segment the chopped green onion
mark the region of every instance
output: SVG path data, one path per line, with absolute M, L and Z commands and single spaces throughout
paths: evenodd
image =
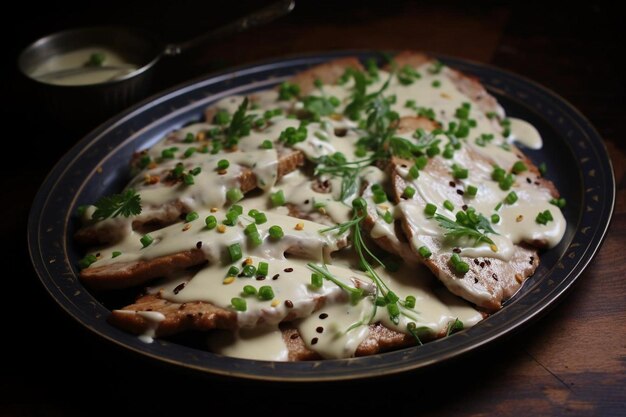
M 423 170 L 426 166 L 428 162 L 428 158 L 427 158 L 423 155 L 418 157 L 415 160 L 415 165 L 419 170 Z
M 311 275 L 311 287 L 316 288 L 321 288 L 323 285 L 323 278 L 321 274 L 313 273 Z
M 242 252 L 241 247 L 239 243 L 235 243 L 228 246 L 228 251 L 232 262 L 235 262 L 241 259 L 243 255 L 242 256 Z
M 424 258 L 429 258 L 432 254 L 432 253 L 428 248 L 427 246 L 421 246 L 418 250 L 419 254 Z
M 453 164 L 452 167 L 453 173 L 452 173 L 454 178 L 457 179 L 464 179 L 468 178 L 468 169 L 462 167 L 456 164 Z
M 284 194 L 282 190 L 280 190 L 276 192 L 271 194 L 270 197 L 271 202 L 274 207 L 279 206 L 283 206 L 286 202 L 286 200 Z
M 393 216 L 390 211 L 386 211 L 382 216 L 385 222 L 389 224 L 393 223 Z
M 267 217 L 265 213 L 259 212 L 252 217 L 255 219 L 255 224 L 263 224 L 267 222 Z
M 228 124 L 231 118 L 228 112 L 224 110 L 219 110 L 215 115 L 213 120 L 215 124 L 221 125 L 225 125 Z
M 409 186 L 408 186 L 404 189 L 403 194 L 403 196 L 409 199 L 413 198 L 414 194 L 415 196 L 416 191 L 413 187 Z
M 261 145 L 261 148 L 264 149 L 272 149 L 273 147 L 273 143 L 269 140 L 264 140 Z
M 240 205 L 235 204 L 231 206 L 229 210 L 231 211 L 235 211 L 238 215 L 242 215 L 243 213 L 243 207 Z
M 503 203 L 501 202 L 497 204 L 494 209 L 495 211 L 499 211 L 503 205 Z
M 153 243 L 154 239 L 148 234 L 147 234 L 142 237 L 141 237 L 140 241 L 144 249 L 146 247 Z
M 187 185 L 193 185 L 195 182 L 192 175 L 185 174 L 183 177 L 183 182 Z
M 243 287 L 243 291 L 244 295 L 249 296 L 251 296 L 256 295 L 257 291 L 255 287 L 251 285 L 246 285 Z
M 450 146 L 446 145 L 446 146 L 443 153 L 442 154 L 443 157 L 447 159 L 452 159 L 454 156 L 454 149 Z
M 227 191 L 226 196 L 227 200 L 232 203 L 234 203 L 240 201 L 244 196 L 242 192 L 239 188 L 232 188 Z
M 414 296 L 408 295 L 405 299 L 404 307 L 408 308 L 412 308 L 411 309 L 415 307 L 416 299 Z
M 497 224 L 500 220 L 500 216 L 497 214 L 493 214 L 491 217 L 491 222 L 495 224 Z
M 387 195 L 383 192 L 381 193 L 375 193 L 373 196 L 374 203 L 379 204 L 386 202 L 388 200 Z
M 545 175 L 547 172 L 547 165 L 545 163 L 541 163 L 538 168 L 542 176 L 546 176 Z
M 206 217 L 205 222 L 206 225 L 208 229 L 212 229 L 216 227 L 217 225 L 217 220 L 215 216 L 211 215 L 210 215 Z
M 470 197 L 475 197 L 477 194 L 478 189 L 477 187 L 472 185 L 468 185 L 466 188 L 465 193 Z
M 240 271 L 239 268 L 233 265 L 233 266 L 230 267 L 227 273 L 227 276 L 236 276 L 238 275 Z
M 494 166 L 494 169 L 491 176 L 494 181 L 498 181 L 499 182 L 503 180 L 506 174 L 506 171 L 503 169 L 497 166 Z
M 254 276 L 257 270 L 255 266 L 251 264 L 247 265 L 245 265 L 242 270 L 243 275 L 246 277 L 250 277 Z
M 117 251 L 113 251 L 112 254 L 112 258 L 115 258 L 123 254 L 121 253 L 123 252 Z
M 258 233 L 258 231 L 255 223 L 249 223 L 244 229 L 244 234 L 247 236 Z
M 195 137 L 193 133 L 189 132 L 190 133 L 187 133 L 184 139 L 184 142 L 187 143 L 192 143 L 194 141 Z
M 510 194 L 509 192 L 505 198 L 505 202 L 510 205 L 514 204 L 518 199 L 518 197 L 514 190 L 510 192 Z
M 452 211 L 454 210 L 454 206 L 453 203 L 448 200 L 445 200 L 443 204 L 444 208 L 448 209 L 446 210 Z
M 400 311 L 398 305 L 395 303 L 388 303 L 387 305 L 387 309 L 391 317 L 397 317 L 400 313 Z
M 271 238 L 275 239 L 279 239 L 283 237 L 284 235 L 284 233 L 281 227 L 277 225 L 274 225 L 269 228 L 269 234 Z
M 190 222 L 195 220 L 199 218 L 199 216 L 197 212 L 193 211 L 186 215 L 185 220 L 186 222 Z
M 224 159 L 220 160 L 219 160 L 217 164 L 217 169 L 219 170 L 223 170 L 228 168 L 230 164 L 228 160 Z
M 554 205 L 560 208 L 564 208 L 566 205 L 566 201 L 564 198 L 561 198 L 557 199 L 552 199 L 550 200 L 550 204 Z
M 247 309 L 247 305 L 246 300 L 244 300 L 244 299 L 237 297 L 231 299 L 231 303 L 234 309 L 238 311 L 246 311 Z
M 192 175 L 195 176 L 197 176 L 201 171 L 201 167 L 197 167 L 193 169 L 188 172 Z
M 263 276 L 267 276 L 269 271 L 269 264 L 266 262 L 259 262 L 259 263 L 257 271 L 257 275 Z
M 274 294 L 273 290 L 271 286 L 261 286 L 258 290 L 258 298 L 259 298 L 266 301 L 270 300 L 274 298 Z
M 413 179 L 417 179 L 419 176 L 419 169 L 416 164 L 410 168 L 408 173 L 410 178 Z
M 367 207 L 367 203 L 363 198 L 359 197 L 352 201 L 352 205 L 354 209 L 359 210 L 363 209 Z
M 527 168 L 523 161 L 518 161 L 516 162 L 515 162 L 512 168 L 512 172 L 515 174 L 518 174 L 527 170 Z
M 192 147 L 188 147 L 184 153 L 184 157 L 187 158 L 191 157 L 196 151 L 196 148 Z
M 434 216 L 434 215 L 436 212 L 437 208 L 434 204 L 430 203 L 428 203 L 425 207 L 424 211 L 426 215 L 430 216 Z
M 79 265 L 81 269 L 84 269 L 88 267 L 92 264 L 97 261 L 97 257 L 93 254 L 89 254 L 79 261 Z
M 250 241 L 252 244 L 252 246 L 258 246 L 262 243 L 262 239 L 259 233 L 257 232 L 258 233 L 251 234 L 249 237 Z
M 431 146 L 427 148 L 426 152 L 427 156 L 432 158 L 440 153 L 440 148 L 436 145 L 431 145 Z
M 545 210 L 544 212 L 540 212 L 537 216 L 535 221 L 539 224 L 545 225 L 549 222 L 553 220 L 554 220 L 549 210 Z
M 164 149 L 161 154 L 162 158 L 166 159 L 170 159 L 174 158 L 174 152 L 178 150 L 178 148 L 174 148 L 176 147 L 172 148 Z
M 441 81 L 437 80 L 434 80 L 431 84 L 433 88 L 439 88 L 441 85 Z

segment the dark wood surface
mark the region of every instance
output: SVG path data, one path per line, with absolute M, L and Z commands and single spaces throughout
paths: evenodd
M 3 16 L 3 27 L 12 30 L 9 60 L 2 65 L 5 122 L 2 126 L 20 126 L 4 134 L 5 152 L 24 158 L 26 166 L 5 162 L 1 188 L 9 193 L 2 206 L 1 236 L 5 239 L 4 251 L 2 361 L 0 376 L 0 415 L 48 416 L 118 414 L 186 415 L 196 408 L 207 414 L 261 410 L 279 415 L 309 411 L 328 412 L 327 401 L 335 411 L 414 415 L 463 416 L 518 415 L 626 416 L 626 259 L 624 249 L 626 232 L 625 143 L 619 124 L 624 117 L 623 15 L 606 3 L 591 3 L 565 8 L 542 4 L 495 2 L 442 2 L 346 2 L 338 4 L 300 1 L 292 15 L 266 27 L 240 34 L 162 65 L 155 91 L 219 68 L 287 54 L 349 48 L 426 50 L 479 61 L 519 73 L 552 89 L 580 109 L 602 134 L 614 164 L 618 193 L 613 221 L 603 246 L 571 292 L 551 312 L 530 327 L 486 349 L 431 370 L 382 380 L 308 386 L 265 384 L 214 380 L 158 365 L 114 347 L 86 331 L 60 310 L 43 290 L 30 264 L 25 239 L 26 221 L 34 193 L 54 163 L 85 132 L 65 127 L 39 110 L 38 97 L 29 95 L 13 64 L 20 49 L 41 35 L 65 28 L 98 23 L 121 23 L 144 27 L 173 42 L 198 33 L 225 18 L 254 8 L 254 1 L 225 6 L 214 3 L 200 5 L 191 1 L 123 3 L 115 0 L 99 9 L 87 5 L 53 4 L 31 11 L 32 5 L 20 5 L 16 13 Z

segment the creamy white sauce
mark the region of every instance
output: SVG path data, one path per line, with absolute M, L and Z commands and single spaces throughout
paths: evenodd
M 512 140 L 516 142 L 520 143 L 530 149 L 541 149 L 543 142 L 540 134 L 534 126 L 526 121 L 516 118 L 509 118 Z
M 248 328 L 240 329 L 234 332 L 222 331 L 217 331 L 213 333 L 209 339 L 209 347 L 211 351 L 227 356 L 247 359 L 271 361 L 287 361 L 289 352 L 283 338 L 281 330 L 276 326 L 260 326 L 256 328 Z
M 450 324 L 459 319 L 467 329 L 483 318 L 471 305 L 432 283 L 432 274 L 419 265 L 414 253 L 426 245 L 433 253 L 459 247 L 461 256 L 511 260 L 517 243 L 543 241 L 550 247 L 556 246 L 564 234 L 566 223 L 561 211 L 549 202 L 551 197 L 527 171 L 519 174 L 510 190 L 503 191 L 491 177 L 495 164 L 509 172 L 519 158 L 513 149 L 508 149 L 500 125 L 472 104 L 468 117 L 476 122 L 451 159 L 437 157 L 428 163 L 438 163 L 443 174 L 423 170 L 417 179 L 409 177 L 409 167 L 398 172 L 416 192 L 414 197 L 398 203 L 373 201 L 373 184 L 383 185 L 391 196 L 388 172 L 373 165 L 360 171 L 353 192 L 342 195 L 342 179 L 325 173 L 313 179 L 311 166 L 293 171 L 277 181 L 278 137 L 288 128 L 298 129 L 300 121 L 286 116 L 291 112 L 303 111 L 303 103 L 279 100 L 276 91 L 254 93 L 255 108 L 247 113 L 258 117 L 268 110 L 281 109 L 267 124 L 252 129 L 238 144 L 236 150 L 204 153 L 201 148 L 211 142 L 204 137 L 219 125 L 201 122 L 174 131 L 147 152 L 151 162 L 128 185 L 140 194 L 144 212 L 130 219 L 114 218 L 99 222 L 95 226 L 116 228 L 121 239 L 109 248 L 100 248 L 94 267 L 121 262 L 145 260 L 193 249 L 202 250 L 209 264 L 195 271 L 177 274 L 153 285 L 148 291 L 176 303 L 202 301 L 231 310 L 233 297 L 246 300 L 246 311 L 237 311 L 237 332 L 214 332 L 210 338 L 211 350 L 229 356 L 263 360 L 288 360 L 288 351 L 277 324 L 288 320 L 295 324 L 306 346 L 325 358 L 353 357 L 361 343 L 370 335 L 370 325 L 377 323 L 407 335 L 409 322 L 432 336 L 444 336 Z M 357 270 L 353 248 L 345 248 L 347 236 L 320 230 L 352 219 L 352 201 L 361 194 L 368 203 L 367 210 L 374 222 L 369 237 L 385 240 L 404 260 L 399 271 L 390 272 L 380 267 L 375 269 L 383 283 L 400 298 L 400 317 L 395 323 L 385 307 L 375 307 L 373 295 L 377 290 L 371 277 Z M 417 70 L 422 77 L 405 86 L 393 76 L 384 95 L 397 97 L 391 108 L 401 116 L 415 116 L 418 112 L 405 104 L 412 99 L 417 107 L 431 109 L 445 131 L 451 121 L 458 124 L 457 109 L 471 100 L 456 88 L 446 67 L 438 74 L 429 73 L 429 64 Z M 341 152 L 349 162 L 372 156 L 355 156 L 357 142 L 366 134 L 356 123 L 340 116 L 350 99 L 353 80 L 344 85 L 325 86 L 311 94 L 337 97 L 340 103 L 333 115 L 308 124 L 306 139 L 292 146 L 311 160 Z M 497 212 L 501 220 L 492 226 L 496 233 L 489 235 L 496 247 L 468 239 L 447 240 L 438 221 L 424 213 L 426 203 L 436 204 L 438 213 L 453 219 L 464 204 L 473 207 L 488 219 Z M 220 224 L 227 213 L 227 190 L 239 187 L 240 176 L 248 169 L 256 176 L 258 189 L 239 202 L 244 211 L 235 225 L 207 230 L 203 219 L 214 215 Z M 164 215 L 177 204 L 198 213 L 198 219 L 187 223 L 177 223 L 149 233 L 155 241 L 144 249 L 140 241 L 142 234 L 134 231 L 131 223 Z M 349 301 L 346 291 L 327 279 L 320 288 L 312 288 L 310 263 L 317 265 L 327 264 L 328 271 L 344 286 L 364 289 L 366 295 L 356 305 Z M 542 143 L 535 129 L 521 120 L 511 119 L 512 139 L 534 149 Z M 244 258 L 256 266 L 265 261 L 270 267 L 266 277 L 227 277 L 232 265 L 241 268 Z M 200 167 L 192 186 L 172 185 L 162 179 L 181 162 L 186 172 Z M 267 222 L 256 226 L 263 242 L 255 247 L 250 243 L 243 230 L 255 220 L 247 214 L 252 208 L 266 212 Z M 240 95 L 219 100 L 213 107 L 233 115 L 244 99 Z M 453 164 L 471 166 L 468 177 L 450 186 L 448 176 Z M 245 286 L 271 286 L 274 296 L 268 300 L 243 293 Z M 398 239 L 393 221 L 404 218 L 413 234 L 408 244 Z M 228 246 L 239 243 L 243 253 L 243 259 L 233 263 L 228 256 Z M 380 70 L 379 79 L 368 86 L 368 93 L 380 90 L 390 74 Z M 273 208 L 269 195 L 282 190 L 287 205 Z M 161 318 L 155 314 L 144 317 L 152 323 L 144 339 L 152 338 Z M 554 220 L 543 226 L 534 221 L 538 213 L 549 209 Z M 269 238 L 269 227 L 279 224 L 286 235 L 279 241 Z M 489 299 L 490 293 L 483 287 L 469 286 L 476 299 Z M 517 201 L 494 210 L 512 190 L 517 194 Z M 470 184 L 479 188 L 475 198 L 458 193 Z M 230 162 L 229 169 L 217 170 L 217 164 L 222 158 Z M 395 134 L 415 144 L 413 132 Z M 438 137 L 442 151 L 450 139 L 442 133 Z M 162 158 L 163 152 L 175 147 L 174 158 Z M 404 299 L 415 296 L 415 307 L 406 307 Z M 261 147 L 266 139 L 274 143 L 272 150 Z M 446 200 L 454 205 L 453 211 L 443 207 Z M 182 156 L 189 147 L 197 150 L 186 157 Z M 94 211 L 93 206 L 86 211 L 87 219 Z M 159 177 L 162 181 L 150 182 L 149 177 Z M 310 219 L 300 221 L 289 214 Z M 481 135 L 491 137 L 481 142 Z M 185 142 L 189 134 L 194 141 Z M 466 285 L 462 279 L 456 285 Z
M 138 67 L 127 60 L 117 52 L 107 47 L 93 46 L 51 56 L 35 67 L 29 75 L 34 78 L 46 83 L 58 85 L 80 85 L 97 84 L 117 79 L 136 71 Z M 104 54 L 104 60 L 101 66 L 91 66 L 85 65 L 93 54 Z

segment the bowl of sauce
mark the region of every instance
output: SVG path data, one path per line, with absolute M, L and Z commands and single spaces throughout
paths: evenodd
M 164 52 L 163 45 L 149 34 L 135 29 L 110 26 L 104 26 L 64 31 L 41 38 L 26 48 L 18 58 L 18 65 L 23 75 L 32 81 L 31 84 L 46 111 L 51 112 L 63 125 L 93 126 L 147 95 L 154 67 Z

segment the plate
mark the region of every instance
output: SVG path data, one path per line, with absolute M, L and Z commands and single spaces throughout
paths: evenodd
M 549 168 L 547 177 L 554 181 L 568 203 L 564 211 L 568 224 L 564 238 L 557 247 L 544 253 L 537 271 L 503 309 L 470 329 L 417 347 L 361 358 L 290 363 L 247 360 L 221 356 L 170 340 L 157 340 L 150 345 L 106 323 L 109 311 L 103 302 L 87 291 L 77 278 L 81 250 L 71 238 L 77 227 L 73 214 L 79 205 L 95 201 L 102 195 L 119 192 L 129 180 L 128 161 L 135 150 L 153 145 L 166 133 L 187 123 L 200 119 L 204 108 L 223 97 L 270 88 L 292 75 L 309 67 L 342 56 L 357 56 L 363 60 L 381 55 L 372 52 L 343 51 L 281 59 L 234 69 L 180 86 L 149 99 L 103 124 L 74 146 L 51 171 L 35 198 L 29 218 L 28 237 L 31 259 L 41 281 L 49 293 L 71 316 L 96 334 L 130 350 L 157 360 L 203 372 L 254 379 L 288 381 L 316 381 L 354 379 L 385 375 L 423 368 L 454 358 L 485 345 L 537 319 L 566 292 L 589 264 L 602 242 L 612 215 L 615 197 L 615 182 L 611 163 L 601 138 L 586 118 L 562 98 L 549 90 L 518 75 L 480 64 L 444 56 L 437 57 L 448 65 L 478 78 L 499 101 L 510 116 L 525 119 L 537 127 L 544 140 L 544 147 L 538 151 L 524 149 L 536 165 L 544 161 Z

